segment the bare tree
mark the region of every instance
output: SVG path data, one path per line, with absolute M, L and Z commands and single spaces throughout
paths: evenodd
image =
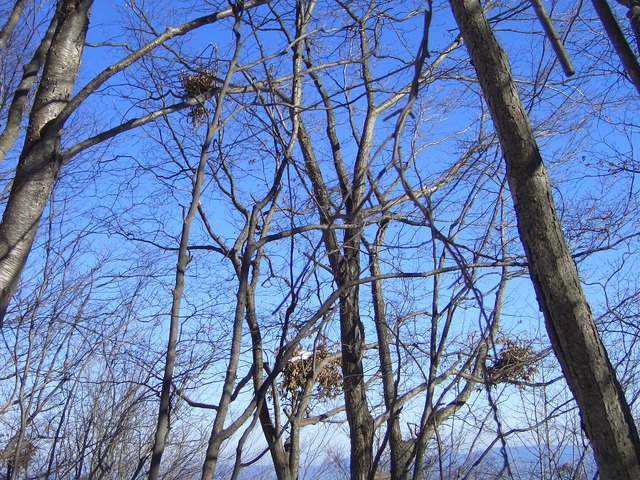
M 45 48 L 47 53 L 44 62 L 42 78 L 38 85 L 29 119 L 27 134 L 0 227 L 0 320 L 3 319 L 32 245 L 40 218 L 46 206 L 51 188 L 65 157 L 60 146 L 63 127 L 69 118 L 91 94 L 109 79 L 142 58 L 151 51 L 171 39 L 187 33 L 197 28 L 231 16 L 236 9 L 250 8 L 265 2 L 260 0 L 228 8 L 222 11 L 195 19 L 178 27 L 168 29 L 117 63 L 110 66 L 89 82 L 72 99 L 72 92 L 80 65 L 90 13 L 91 1 L 76 3 L 63 1 L 59 2 L 51 26 L 55 26 L 55 31 L 44 36 L 30 78 L 37 73 L 37 66 Z M 149 118 L 136 121 L 132 119 L 116 128 L 93 137 L 66 154 L 67 159 L 83 149 L 110 138 L 133 127 L 144 123 Z M 19 104 L 15 110 L 21 113 L 25 90 L 19 90 L 13 100 Z M 15 130 L 15 124 L 21 120 L 18 112 L 9 127 Z M 164 111 L 155 113 L 150 119 L 168 113 Z M 172 111 L 188 106 L 183 104 L 168 110 Z M 13 132 L 9 137 L 14 142 L 17 137 Z M 33 84 L 29 83 L 24 86 L 27 90 Z M 7 151 L 10 144 L 2 146 Z M 193 105 L 200 99 L 193 99 Z
M 535 138 L 514 83 L 507 60 L 488 23 L 479 2 L 469 1 L 452 1 L 451 4 L 470 56 L 473 61 L 499 137 L 507 166 L 507 176 L 516 211 L 520 236 L 528 258 L 530 274 L 547 324 L 547 331 L 566 378 L 575 396 L 603 478 L 637 478 L 640 474 L 640 441 L 631 412 L 597 331 L 582 289 L 575 264 L 570 254 L 556 214 L 548 178 Z
M 520 243 L 497 136 L 448 8 L 431 2 L 309 1 L 226 3 L 216 12 L 203 2 L 130 3 L 102 26 L 98 15 L 93 19 L 74 91 L 48 125 L 57 126 L 59 167 L 44 209 L 49 223 L 40 225 L 5 319 L 6 367 L 0 379 L 1 422 L 11 430 L 0 442 L 3 464 L 14 478 L 34 475 L 85 478 L 296 478 L 309 475 L 318 478 L 467 478 L 581 475 L 590 455 L 574 407 L 547 341 L 539 336 L 541 317 L 526 279 L 528 262 Z M 530 5 L 520 4 L 492 9 L 492 24 L 506 33 L 520 92 L 541 148 L 547 152 L 564 233 L 587 289 L 603 342 L 622 346 L 611 357 L 633 409 L 638 390 L 637 329 L 633 326 L 638 288 L 632 264 L 638 248 L 634 146 L 636 127 L 625 82 L 600 81 L 618 67 L 595 19 L 576 6 L 550 13 L 577 71 L 571 79 L 560 78 Z M 5 27 L 1 119 L 8 119 L 1 140 L 4 198 L 17 196 L 14 168 L 43 69 L 63 16 L 37 12 L 28 0 L 16 26 Z M 515 446 L 529 442 L 538 464 L 523 467 Z M 579 456 L 565 465 L 554 441 L 573 445 Z M 14 3 L 0 8 L 10 18 Z
M 57 24 L 48 51 L 52 53 L 48 55 L 43 68 L 42 80 L 39 84 L 29 122 L 28 133 L 13 183 L 12 191 L 3 214 L 3 220 L 0 224 L 0 271 L 2 298 L 0 302 L 0 317 L 4 318 L 7 307 L 16 287 L 37 230 L 38 223 L 46 205 L 52 185 L 61 165 L 60 142 L 59 133 L 64 123 L 60 115 L 69 102 L 80 63 L 89 17 L 91 1 L 79 2 L 59 2 L 56 11 Z

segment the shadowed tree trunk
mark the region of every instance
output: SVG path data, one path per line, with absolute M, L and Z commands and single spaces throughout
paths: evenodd
M 639 94 L 640 92 L 640 65 L 636 56 L 630 47 L 624 34 L 621 29 L 615 16 L 606 0 L 592 0 L 592 3 L 614 48 L 617 52 L 626 73 L 629 79 L 634 85 Z M 629 2 L 628 6 L 629 10 L 629 16 L 634 33 L 637 38 L 640 34 L 637 27 L 638 11 L 638 5 L 634 2 Z
M 455 17 L 475 68 L 498 134 L 506 162 L 507 174 L 516 213 L 519 233 L 529 262 L 529 270 L 546 323 L 548 334 L 567 381 L 579 407 L 586 432 L 590 439 L 602 478 L 606 480 L 640 479 L 640 442 L 630 410 L 598 333 L 579 281 L 578 273 L 570 253 L 556 213 L 548 178 L 532 129 L 517 92 L 505 54 L 496 39 L 478 0 L 450 0 Z
M 362 162 L 358 162 L 355 170 L 357 179 L 353 181 L 351 191 L 345 202 L 346 212 L 353 227 L 345 228 L 342 246 L 333 230 L 326 229 L 323 233 L 324 240 L 336 285 L 345 292 L 340 295 L 339 306 L 341 349 L 341 363 L 344 381 L 343 387 L 347 418 L 350 427 L 351 441 L 350 471 L 352 479 L 365 480 L 371 468 L 374 424 L 367 402 L 363 363 L 364 343 L 364 326 L 360 318 L 358 285 L 347 286 L 354 283 L 360 278 L 360 268 L 359 249 L 362 238 L 362 229 L 361 216 L 358 210 L 363 194 L 363 184 L 364 172 Z M 299 139 L 309 177 L 314 189 L 315 200 L 318 206 L 321 224 L 331 226 L 329 195 L 311 145 L 311 140 L 304 128 L 300 128 Z
M 8 19 L 7 20 L 0 30 L 0 49 L 4 48 L 5 45 L 8 38 L 15 28 L 24 10 L 26 1 L 24 0 L 17 0 Z

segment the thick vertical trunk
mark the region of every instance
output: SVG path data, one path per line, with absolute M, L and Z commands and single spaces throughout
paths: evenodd
M 363 364 L 364 340 L 364 326 L 360 318 L 359 305 L 359 289 L 356 285 L 346 289 L 344 294 L 340 296 L 340 324 L 342 349 L 341 364 L 343 376 L 343 386 L 347 418 L 350 427 L 351 445 L 350 471 L 352 480 L 367 480 L 372 463 L 372 453 L 374 426 L 372 417 L 367 403 Z M 360 232 L 346 242 L 344 255 L 339 259 L 338 276 L 334 273 L 338 286 L 342 287 L 356 281 L 360 276 L 359 249 L 355 246 L 360 244 Z
M 411 457 L 409 444 L 403 442 L 400 424 L 400 409 L 397 404 L 398 395 L 391 355 L 385 302 L 381 280 L 372 280 L 371 286 L 374 314 L 374 319 L 378 343 L 378 350 L 385 407 L 388 413 L 387 433 L 390 455 L 390 476 L 395 480 L 404 480 L 408 478 Z M 369 267 L 372 278 L 380 277 L 382 273 L 379 264 L 379 250 L 384 238 L 386 227 L 386 223 L 380 226 L 373 245 L 368 246 L 369 256 Z
M 374 432 L 374 423 L 366 399 L 366 389 L 364 379 L 363 357 L 365 337 L 359 309 L 359 287 L 355 283 L 360 277 L 360 249 L 363 228 L 358 210 L 363 194 L 363 168 L 360 168 L 359 178 L 354 179 L 351 193 L 345 201 L 346 212 L 353 227 L 345 229 L 344 240 L 341 245 L 338 241 L 334 230 L 326 229 L 323 234 L 325 247 L 327 251 L 336 285 L 345 290 L 340 296 L 341 365 L 343 376 L 343 386 L 347 418 L 351 437 L 350 442 L 351 451 L 350 468 L 352 480 L 364 480 L 368 478 L 373 458 L 372 452 Z M 331 225 L 330 211 L 331 203 L 318 163 L 314 155 L 311 139 L 301 126 L 298 137 L 305 161 L 306 170 L 314 189 L 314 194 L 322 225 Z
M 488 23 L 478 0 L 449 0 L 475 68 L 501 142 L 507 168 L 507 175 L 516 212 L 520 236 L 528 259 L 530 273 L 546 323 L 549 336 L 567 381 L 575 397 L 603 479 L 607 480 L 640 479 L 640 443 L 630 410 L 600 339 L 580 284 L 576 268 L 567 246 L 555 209 L 548 178 L 533 133 L 514 84 L 505 54 L 499 45 Z
M 57 8 L 58 26 L 47 55 L 41 81 L 35 96 L 24 146 L 0 226 L 0 326 L 3 320 L 10 301 L 16 289 L 20 274 L 25 264 L 52 186 L 61 165 L 60 148 L 60 132 L 63 126 L 55 119 L 69 101 L 80 63 L 92 0 L 60 1 Z

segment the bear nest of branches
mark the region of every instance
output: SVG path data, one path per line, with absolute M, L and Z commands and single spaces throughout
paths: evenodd
M 305 358 L 304 357 L 305 352 L 301 349 L 296 349 L 291 359 L 288 361 L 283 373 L 284 379 L 279 385 L 280 395 L 285 396 L 290 395 L 293 399 L 302 394 L 306 382 L 314 376 L 314 366 L 323 365 L 315 377 L 315 388 L 317 396 L 322 399 L 332 399 L 340 395 L 342 388 L 342 378 L 339 358 L 332 359 L 324 362 L 331 354 L 324 345 L 320 345 L 315 349 L 314 353 Z
M 23 439 L 21 443 L 20 449 L 17 453 L 17 458 L 16 455 L 17 443 L 18 437 L 14 436 L 3 449 L 0 449 L 0 462 L 5 462 L 11 464 L 12 467 L 16 469 L 21 469 L 27 466 L 36 453 L 37 448 L 33 439 L 28 437 Z
M 537 367 L 539 360 L 536 356 L 536 352 L 530 343 L 522 342 L 519 343 L 515 340 L 511 338 L 506 338 L 498 341 L 502 346 L 493 364 L 487 369 L 491 376 L 493 383 L 505 382 L 531 382 L 534 376 L 538 371 Z
M 212 90 L 216 78 L 214 72 L 209 70 L 199 70 L 194 73 L 183 70 L 179 74 L 179 80 L 182 86 L 184 99 L 193 99 L 199 96 L 207 93 Z M 203 104 L 201 103 L 192 107 L 187 116 L 191 121 L 195 128 L 206 119 L 206 110 Z

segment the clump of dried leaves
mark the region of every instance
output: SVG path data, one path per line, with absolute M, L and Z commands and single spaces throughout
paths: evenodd
M 295 398 L 301 394 L 308 379 L 314 378 L 314 366 L 317 371 L 318 366 L 322 364 L 320 370 L 316 372 L 315 381 L 314 380 L 316 394 L 321 399 L 331 399 L 337 397 L 342 392 L 342 379 L 339 358 L 335 358 L 324 362 L 331 354 L 324 345 L 320 345 L 315 350 L 313 355 L 305 359 L 300 358 L 304 350 L 296 349 L 292 358 L 287 364 L 283 373 L 284 379 L 279 385 L 279 390 L 281 395 Z
M 537 367 L 539 360 L 537 357 L 537 353 L 530 342 L 520 342 L 511 338 L 505 338 L 498 341 L 502 346 L 493 364 L 487 369 L 494 384 L 503 381 L 519 382 L 517 381 L 531 382 L 534 376 L 538 371 Z
M 11 465 L 12 468 L 18 470 L 26 468 L 29 463 L 36 453 L 37 448 L 34 441 L 30 437 L 23 438 L 20 446 L 20 450 L 17 453 L 17 458 L 16 454 L 18 436 L 12 437 L 4 448 L 0 448 L 0 462 L 5 462 Z M 17 459 L 17 463 L 14 463 Z
M 209 70 L 199 70 L 194 73 L 182 69 L 179 75 L 179 80 L 182 86 L 183 92 L 183 98 L 188 99 L 193 99 L 212 90 L 216 78 L 214 72 Z M 192 107 L 187 116 L 196 128 L 201 123 L 206 120 L 206 116 L 207 112 L 203 104 L 201 103 Z

